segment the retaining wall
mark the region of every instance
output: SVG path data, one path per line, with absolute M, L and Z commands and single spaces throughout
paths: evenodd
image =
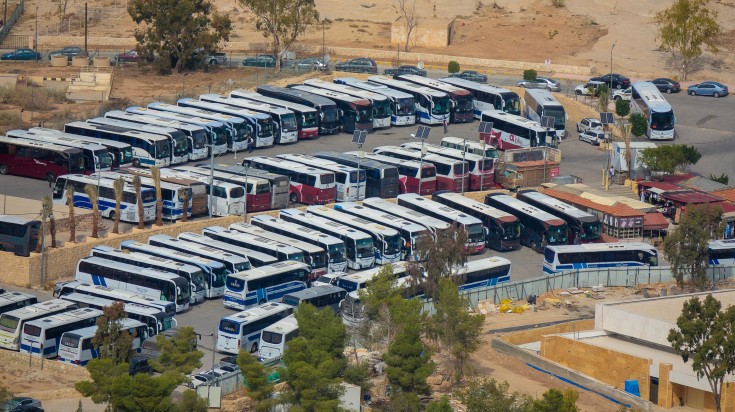
M 584 319 L 586 320 L 581 320 L 562 323 L 544 327 L 530 329 L 512 333 L 510 334 L 503 334 L 502 339 L 507 342 L 516 345 L 520 345 L 532 342 L 542 341 L 543 335 L 551 335 L 565 333 L 585 331 L 594 329 L 594 319 Z

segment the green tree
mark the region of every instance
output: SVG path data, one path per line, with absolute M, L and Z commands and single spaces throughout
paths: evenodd
M 114 225 L 112 231 L 112 233 L 118 234 L 119 232 L 120 213 L 121 207 L 121 202 L 123 197 L 124 191 L 124 186 L 125 184 L 122 176 L 117 178 L 114 182 L 115 207 L 114 218 Z
M 156 342 L 160 353 L 159 357 L 151 362 L 153 368 L 157 371 L 162 373 L 169 371 L 184 374 L 189 374 L 195 369 L 201 367 L 201 360 L 203 353 L 196 348 L 197 344 L 197 336 L 193 328 L 188 326 L 180 328 L 174 336 L 170 338 L 160 334 L 156 336 Z
M 419 397 L 415 393 L 405 392 L 396 392 L 391 395 L 390 401 L 390 410 L 393 412 L 417 412 L 421 410 L 421 406 Z
M 357 363 L 348 365 L 344 372 L 344 378 L 345 382 L 355 385 L 360 386 L 363 393 L 368 393 L 372 385 L 370 381 L 370 367 L 367 361 Z
M 460 72 L 460 66 L 459 62 L 453 60 L 448 63 L 448 73 L 456 73 Z
M 454 412 L 450 404 L 449 399 L 445 394 L 439 401 L 432 401 L 427 405 L 426 412 Z
M 631 130 L 632 134 L 638 137 L 645 135 L 647 130 L 647 121 L 645 117 L 642 113 L 636 112 L 631 114 L 629 120 L 632 126 Z
M 95 404 L 110 404 L 112 397 L 112 390 L 113 382 L 119 377 L 128 375 L 129 367 L 127 363 L 116 364 L 112 359 L 105 359 L 100 358 L 90 360 L 86 367 L 90 375 L 91 381 L 82 381 L 75 383 L 75 389 L 85 397 L 90 397 Z
M 467 387 L 456 391 L 455 395 L 467 409 L 467 412 L 527 412 L 533 400 L 530 396 L 516 392 L 510 392 L 510 385 L 506 382 L 499 383 L 494 379 L 485 379 L 478 381 L 471 381 Z
M 141 411 L 160 412 L 176 412 L 178 408 L 172 401 L 171 395 L 178 385 L 184 381 L 183 375 L 168 372 L 158 376 L 151 376 L 147 374 L 137 374 L 132 376 L 127 373 L 114 379 L 111 389 L 111 405 L 114 411 L 125 412 Z
M 144 222 L 145 217 L 144 214 L 144 208 L 142 198 L 142 184 L 139 176 L 135 175 L 132 180 L 135 192 L 138 212 L 138 229 L 145 229 Z
M 426 261 L 421 263 L 415 262 L 410 262 L 408 268 L 409 273 L 417 284 L 421 279 L 421 287 L 427 297 L 435 298 L 438 290 L 439 280 L 450 277 L 456 282 L 461 283 L 462 279 L 456 273 L 467 261 L 468 251 L 465 246 L 468 238 L 467 232 L 455 224 L 438 236 L 436 240 L 429 237 L 422 238 L 416 245 L 416 253 L 420 256 L 427 256 Z
M 619 99 L 615 101 L 615 110 L 616 114 L 620 117 L 624 117 L 629 115 L 630 113 L 630 101 Z
M 386 372 L 389 382 L 395 387 L 406 393 L 429 394 L 431 389 L 426 381 L 436 367 L 431 358 L 430 349 L 421 341 L 421 326 L 417 324 L 405 328 L 397 334 L 387 353 L 382 357 L 387 365 Z
M 53 202 L 50 195 L 45 195 L 42 201 L 43 219 L 44 223 L 46 219 L 48 219 L 49 233 L 51 236 L 51 247 L 54 248 L 56 247 L 56 237 L 55 220 L 53 212 Z
M 162 226 L 163 203 L 161 187 L 161 180 L 160 169 L 156 166 L 151 166 L 150 168 L 151 176 L 154 182 L 155 191 L 156 197 L 156 226 Z
M 721 34 L 721 28 L 717 21 L 717 11 L 710 7 L 709 0 L 676 0 L 670 7 L 659 12 L 655 15 L 655 20 L 658 25 L 659 40 L 661 49 L 672 53 L 675 59 L 680 61 L 680 68 L 683 80 L 687 80 L 687 76 L 693 71 L 692 63 L 702 55 L 704 49 L 713 52 L 717 52 L 716 42 Z
M 708 179 L 726 185 L 729 183 L 729 177 L 727 174 L 723 173 L 719 176 L 718 176 L 711 174 L 709 175 Z
M 537 71 L 533 69 L 525 69 L 523 73 L 523 79 L 527 81 L 535 81 L 537 78 Z
M 576 391 L 569 389 L 563 391 L 552 387 L 543 394 L 541 399 L 534 400 L 530 408 L 532 412 L 578 412 L 579 408 L 575 405 L 579 395 Z
M 96 320 L 97 330 L 95 335 L 92 340 L 93 345 L 100 348 L 100 358 L 110 358 L 115 364 L 126 363 L 129 359 L 134 336 L 122 327 L 122 320 L 127 318 L 124 308 L 125 304 L 118 300 L 111 305 L 103 308 L 103 313 L 101 317 Z
M 199 397 L 195 391 L 190 389 L 188 389 L 183 392 L 181 400 L 179 404 L 179 412 L 208 412 L 208 404 L 206 399 Z
M 273 385 L 268 381 L 266 371 L 262 363 L 260 362 L 247 351 L 241 348 L 238 355 L 237 362 L 239 367 L 245 378 L 245 384 L 248 389 L 248 396 L 256 401 L 256 411 L 261 412 L 270 410 L 273 405 L 273 401 L 271 397 L 273 390 Z
M 597 92 L 599 109 L 602 112 L 607 112 L 609 107 L 610 93 L 608 86 L 604 84 L 599 87 Z
M 90 184 L 86 184 L 84 188 L 85 192 L 89 198 L 92 205 L 92 231 L 90 236 L 93 238 L 98 238 L 98 233 L 99 217 L 100 217 L 98 205 L 98 187 Z
M 735 372 L 735 306 L 730 306 L 723 312 L 721 303 L 710 294 L 701 302 L 697 296 L 684 303 L 681 315 L 677 318 L 677 328 L 669 331 L 668 339 L 675 353 L 682 357 L 684 362 L 692 361 L 692 369 L 699 379 L 706 378 L 714 395 L 716 410 L 721 411 L 721 395 L 725 377 Z
M 228 41 L 232 27 L 230 16 L 218 12 L 213 4 L 208 0 L 131 0 L 128 4 L 128 13 L 140 27 L 135 30 L 135 38 L 139 45 L 139 50 L 150 56 L 157 55 L 167 70 L 174 68 L 179 72 L 194 67 L 207 53 L 215 51 L 220 43 Z
M 684 170 L 687 166 L 696 164 L 700 160 L 701 155 L 695 147 L 687 145 L 667 145 L 654 148 L 644 149 L 641 153 L 641 162 L 645 164 L 647 168 L 653 172 L 659 172 L 669 174 Z
M 311 26 L 319 22 L 319 14 L 316 8 L 314 0 L 238 0 L 239 4 L 251 11 L 256 17 L 255 28 L 261 32 L 265 38 L 271 38 L 273 55 L 276 56 L 276 71 L 280 71 L 280 55 L 289 48 L 293 42 Z

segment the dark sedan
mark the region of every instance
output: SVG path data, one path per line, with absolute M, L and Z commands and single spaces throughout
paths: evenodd
M 276 65 L 276 59 L 274 55 L 262 54 L 264 55 L 258 55 L 254 57 L 248 57 L 242 60 L 242 66 L 259 67 L 269 67 L 274 68 Z
M 15 412 L 44 412 L 41 401 L 32 398 L 26 397 L 15 397 L 5 403 L 4 405 L 0 405 L 0 411 Z
M 129 51 L 117 54 L 113 57 L 112 61 L 119 64 L 124 63 L 135 63 L 143 60 L 136 50 L 129 50 Z M 150 62 L 153 60 L 150 58 L 145 58 L 146 61 Z
M 373 60 L 369 58 L 358 58 L 356 59 L 352 59 L 345 62 L 340 62 L 335 65 L 335 70 L 340 71 L 363 73 L 378 74 L 377 63 Z
M 0 60 L 41 60 L 41 54 L 31 49 L 26 48 L 22 48 L 11 52 L 0 55 Z
M 650 81 L 657 87 L 659 91 L 664 92 L 668 94 L 673 93 L 677 93 L 681 91 L 680 83 L 671 79 L 667 78 L 658 78 Z
M 473 70 L 466 70 L 460 73 L 453 73 L 448 77 L 454 77 L 476 82 L 481 83 L 487 83 L 488 79 L 487 75 L 478 72 Z
M 599 81 L 608 84 L 611 88 L 616 89 L 624 89 L 631 86 L 631 82 L 629 78 L 619 74 L 614 73 L 610 74 L 607 74 L 603 76 L 590 78 L 589 81 Z
M 62 55 L 67 57 L 68 61 L 72 61 L 72 58 L 78 56 L 86 56 L 86 52 L 81 47 L 75 46 L 68 46 L 58 50 L 50 52 L 48 57 L 49 61 L 53 56 Z
M 384 75 L 391 75 L 396 76 L 405 74 L 409 74 L 422 76 L 427 77 L 427 71 L 416 66 L 408 65 L 403 65 L 395 68 L 388 68 L 384 70 Z

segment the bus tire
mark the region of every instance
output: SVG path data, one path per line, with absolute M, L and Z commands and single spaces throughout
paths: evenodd
M 259 344 L 255 343 L 251 346 L 250 353 L 256 353 L 258 350 L 258 345 Z
M 0 164 L 0 175 L 7 175 L 8 171 L 8 166 L 3 164 Z
M 114 221 L 116 217 L 115 211 L 111 211 L 108 216 L 108 218 Z
M 132 164 L 135 167 L 140 167 L 141 165 L 141 163 L 139 159 L 133 159 Z
M 56 176 L 52 172 L 48 172 L 46 175 L 46 181 L 50 182 L 54 182 L 56 180 Z
M 297 203 L 298 198 L 296 194 L 297 193 L 291 193 L 290 196 L 290 202 L 295 204 L 296 203 Z

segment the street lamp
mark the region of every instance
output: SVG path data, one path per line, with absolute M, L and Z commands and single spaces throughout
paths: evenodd
M 613 71 L 613 50 L 616 44 L 616 42 L 614 42 L 611 47 L 610 60 L 610 91 L 612 91 L 612 85 L 613 79 L 612 75 Z
M 38 49 L 38 8 L 39 8 L 38 4 L 36 4 L 35 9 L 36 13 L 35 14 L 35 32 L 34 49 L 37 53 Z M 2 23 L 7 24 L 7 20 Z

